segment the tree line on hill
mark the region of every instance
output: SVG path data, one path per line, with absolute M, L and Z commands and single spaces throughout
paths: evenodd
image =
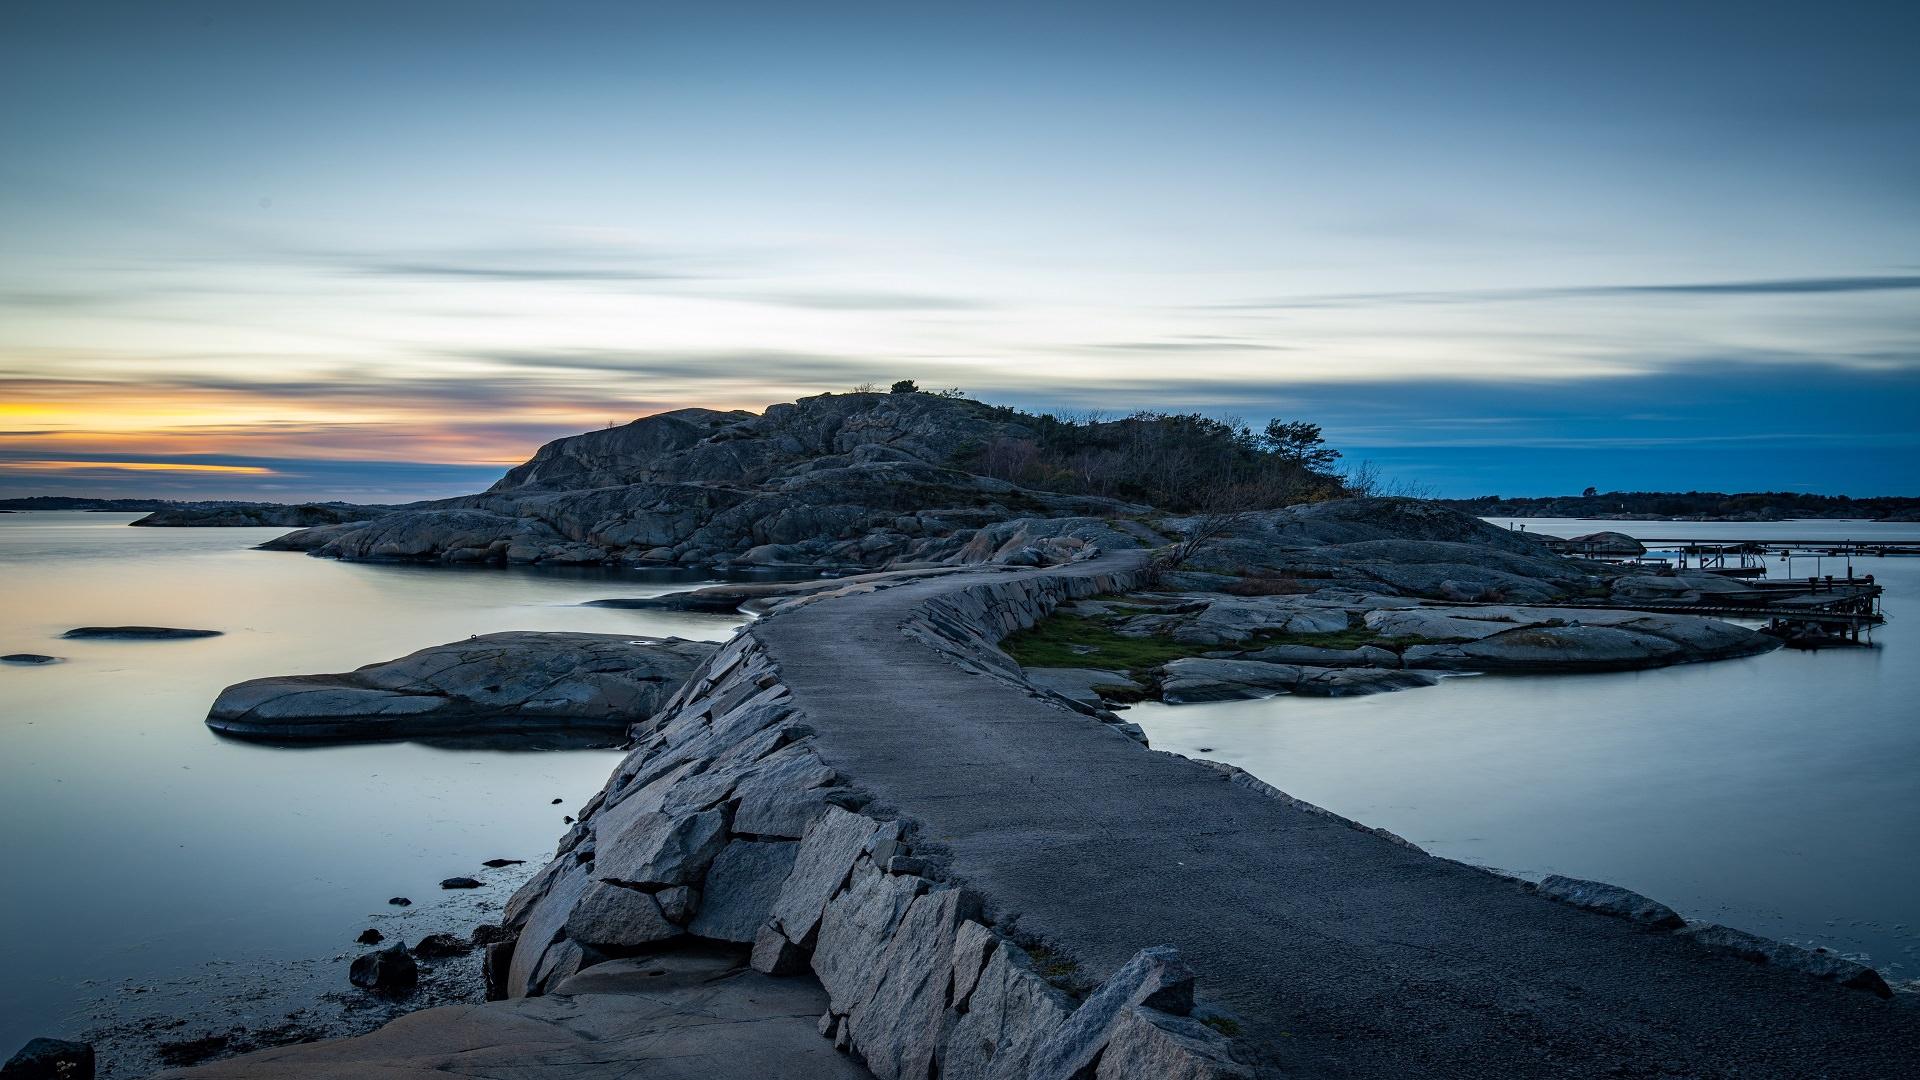
M 1767 521 L 1810 518 L 1892 520 L 1920 520 L 1920 497 L 1870 497 L 1858 498 L 1791 492 L 1599 492 L 1590 486 L 1581 495 L 1529 498 L 1503 498 L 1494 494 L 1470 500 L 1439 500 L 1444 505 L 1481 517 L 1552 517 L 1663 520 Z

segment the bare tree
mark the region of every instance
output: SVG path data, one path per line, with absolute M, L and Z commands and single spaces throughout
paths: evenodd
M 1147 573 L 1150 581 L 1157 581 L 1164 575 L 1179 569 L 1200 554 L 1234 533 L 1252 517 L 1259 502 L 1229 471 L 1221 471 L 1194 491 L 1194 500 L 1199 509 L 1190 519 L 1192 523 L 1179 540 L 1159 553 L 1149 565 Z

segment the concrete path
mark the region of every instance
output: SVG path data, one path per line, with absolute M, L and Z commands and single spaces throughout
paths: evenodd
M 1672 935 L 1550 902 L 1500 878 L 1416 852 L 1223 781 L 1218 772 L 1168 754 L 1149 752 L 1110 729 L 954 667 L 898 630 L 915 606 L 940 593 L 1006 575 L 1099 572 L 1125 565 L 1119 555 L 1074 569 L 997 571 L 937 578 L 782 612 L 753 626 L 819 734 L 818 753 L 920 827 L 922 842 L 945 846 L 955 877 L 980 889 L 998 916 L 1064 949 L 1099 980 L 1143 946 L 1175 944 L 1200 975 L 1200 996 L 1237 1012 L 1247 1038 L 1291 1074 L 1318 1077 L 1498 1076 L 1767 1077 L 1909 1075 L 1920 1061 L 1920 1010 L 1908 994 L 1891 1001 L 1705 951 Z

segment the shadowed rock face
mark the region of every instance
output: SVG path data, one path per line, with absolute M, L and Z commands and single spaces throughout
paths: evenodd
M 675 638 L 647 640 L 600 634 L 509 632 L 481 636 L 425 650 L 342 674 L 270 677 L 229 686 L 214 703 L 206 724 L 224 734 L 272 740 L 337 740 L 582 729 L 602 730 L 617 738 L 631 724 L 647 719 L 718 646 Z
M 954 467 L 987 440 L 1031 434 L 1006 413 L 976 402 L 924 394 L 821 395 L 772 407 L 762 414 L 680 410 L 549 443 L 483 494 L 408 507 L 377 518 L 305 529 L 262 546 L 348 559 L 427 560 L 460 563 L 736 562 L 759 565 L 875 566 L 956 559 L 978 530 L 1022 519 L 1080 519 L 1083 532 L 1100 526 L 1084 518 L 1137 508 L 1106 499 L 1032 491 Z M 966 562 L 1001 556 L 1039 564 L 1069 556 L 1089 542 L 1072 527 L 1049 523 L 1022 533 L 1018 528 L 976 542 Z
M 1250 515 L 1175 580 L 1184 588 L 1217 588 L 1227 574 L 1296 580 L 1308 588 L 1331 588 L 1461 601 L 1543 601 L 1577 594 L 1595 585 L 1592 568 L 1547 552 L 1534 541 L 1447 508 L 1418 500 L 1368 498 L 1336 500 Z

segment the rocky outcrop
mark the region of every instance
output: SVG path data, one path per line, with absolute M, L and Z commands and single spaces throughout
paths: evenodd
M 1549 539 L 1545 541 L 1550 549 L 1564 554 L 1618 557 L 1631 557 L 1645 554 L 1648 549 L 1634 537 L 1615 531 L 1599 531 L 1561 539 Z
M 828 394 L 770 407 L 764 414 L 679 410 L 550 443 L 483 494 L 399 509 L 380 518 L 303 530 L 262 546 L 348 559 L 424 560 L 457 563 L 593 563 L 611 561 L 785 566 L 882 567 L 957 560 L 979 530 L 1025 519 L 1078 518 L 1075 525 L 1012 526 L 990 544 L 1007 559 L 1058 560 L 1107 531 L 1096 516 L 1144 509 L 1110 500 L 1028 490 L 954 467 L 987 440 L 1028 433 L 1013 413 L 971 401 L 928 394 Z
M 924 570 L 838 576 L 822 580 L 730 583 L 648 597 L 606 599 L 588 602 L 587 606 L 651 610 L 666 610 L 729 614 L 737 612 L 760 614 L 787 600 L 872 583 L 894 583 L 916 577 L 953 573 L 957 568 L 941 567 Z
M 718 644 L 680 639 L 635 639 L 620 635 L 543 632 L 509 632 L 478 636 L 340 674 L 269 677 L 231 685 L 218 696 L 205 722 L 223 734 L 280 741 L 369 739 L 562 730 L 600 731 L 621 742 L 629 726 L 650 717 L 696 667 L 719 648 Z
M 1073 605 L 1071 613 L 1094 620 L 1114 634 L 1188 647 L 1199 655 L 1170 661 L 1157 670 L 1161 698 L 1171 704 L 1262 697 L 1280 693 L 1344 696 L 1434 685 L 1430 671 L 1493 672 L 1590 672 L 1630 670 L 1754 655 L 1780 646 L 1776 639 L 1719 619 L 1621 609 L 1492 605 L 1456 606 L 1402 597 L 1326 589 L 1255 598 L 1209 593 L 1157 594 Z
M 397 509 L 391 506 L 371 506 L 341 503 L 276 504 L 272 503 L 217 503 L 213 504 L 186 504 L 162 508 L 130 523 L 136 527 L 311 527 L 369 520 Z
M 1438 681 L 1435 676 L 1419 671 L 1347 667 L 1327 668 L 1247 660 L 1192 658 L 1172 661 L 1162 668 L 1161 698 L 1172 704 L 1267 697 L 1281 692 L 1305 696 L 1346 697 L 1431 686 Z
M 1681 571 L 1677 573 L 1662 575 L 1639 574 L 1623 576 L 1609 583 L 1612 597 L 1622 603 L 1647 602 L 1674 604 L 1711 603 L 1730 594 L 1747 593 L 1751 588 L 1739 580 L 1709 573 Z
M 1123 672 L 1090 668 L 1059 668 L 1029 667 L 1024 669 L 1024 676 L 1032 685 L 1096 708 L 1113 699 L 1132 699 L 1144 695 L 1147 689 Z
M 1531 539 L 1435 504 L 1412 499 L 1343 499 L 1245 515 L 1227 535 L 1186 566 L 1173 582 L 1182 588 L 1215 589 L 1235 576 L 1303 583 L 1306 587 L 1460 601 L 1545 601 L 1581 593 L 1594 585 L 1593 570 L 1545 551 Z M 1190 527 L 1175 519 L 1169 527 L 1182 530 Z
M 1704 617 L 1599 609 L 1496 608 L 1430 609 L 1369 613 L 1365 622 L 1386 640 L 1416 640 L 1401 651 L 1402 663 L 1410 668 L 1492 672 L 1562 672 L 1630 670 L 1754 655 L 1779 647 L 1778 640 L 1728 622 Z

